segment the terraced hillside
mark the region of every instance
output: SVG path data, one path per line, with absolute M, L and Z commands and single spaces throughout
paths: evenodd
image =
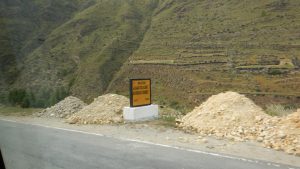
M 0 80 L 0 88 L 1 96 L 5 96 L 13 89 L 25 89 L 36 100 L 42 100 L 40 106 L 51 104 L 58 98 L 71 94 L 88 101 L 102 93 L 111 92 L 128 95 L 128 78 L 144 77 L 150 77 L 153 81 L 154 100 L 162 104 L 168 104 L 176 108 L 191 108 L 211 95 L 222 91 L 231 90 L 247 94 L 259 104 L 275 103 L 292 104 L 300 106 L 300 74 L 299 70 L 300 62 L 300 2 L 296 0 L 213 0 L 112 0 L 95 0 L 85 1 L 81 0 L 41 1 L 0 0 L 1 15 L 0 22 L 0 38 L 4 43 L 0 47 L 0 61 L 1 67 Z
M 183 105 L 194 105 L 212 94 L 227 90 L 233 90 L 248 94 L 261 104 L 268 102 L 300 103 L 300 74 L 298 70 L 300 57 L 300 12 L 300 2 L 296 0 L 270 0 L 262 1 L 218 0 L 214 1 L 206 0 L 201 1 L 193 0 L 180 1 L 170 0 L 162 2 L 154 13 L 150 29 L 148 30 L 140 47 L 130 58 L 119 75 L 111 85 L 111 89 L 120 92 L 125 91 L 126 85 L 122 88 L 119 84 L 126 82 L 126 77 L 151 77 L 155 82 L 154 87 L 158 101 L 168 100 L 170 104 L 176 105 L 185 102 Z

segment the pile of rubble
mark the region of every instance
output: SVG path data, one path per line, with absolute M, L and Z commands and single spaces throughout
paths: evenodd
M 102 124 L 115 123 L 119 123 L 123 121 L 123 114 L 122 116 L 123 107 L 128 106 L 129 106 L 129 99 L 123 96 L 115 94 L 106 94 L 94 99 L 94 101 L 89 105 L 84 108 L 70 117 L 65 121 L 71 124 Z
M 279 150 L 283 150 L 291 154 L 299 155 L 300 149 L 300 143 L 299 134 L 300 130 L 299 125 L 299 111 L 292 114 L 286 117 L 278 118 L 280 117 L 272 117 L 264 113 L 265 112 L 252 101 L 243 95 L 233 92 L 225 92 L 227 93 L 222 93 L 212 96 L 205 102 L 182 118 L 178 126 L 187 131 L 195 131 L 205 136 L 209 136 L 212 135 L 218 138 L 224 138 L 236 141 L 255 140 L 263 143 L 265 147 L 272 148 Z
M 274 117 L 267 119 L 266 119 L 261 123 L 263 124 L 258 126 L 258 128 L 262 131 L 257 138 L 257 141 L 261 141 L 265 147 L 270 148 L 272 148 L 276 150 L 281 150 L 286 152 L 289 154 L 293 154 L 299 156 L 300 156 L 300 109 L 297 110 L 297 111 L 287 116 L 279 118 L 280 117 Z
M 215 135 L 218 137 L 224 137 L 232 139 L 237 141 L 241 141 L 246 138 L 251 136 L 257 132 L 252 128 L 256 122 L 268 117 L 261 108 L 254 104 L 251 100 L 244 96 L 234 92 L 228 92 L 222 93 L 212 96 L 205 102 L 182 118 L 179 126 L 187 130 L 194 130 L 198 132 L 203 135 Z
M 63 100 L 51 107 L 45 109 L 40 112 L 36 113 L 35 115 L 39 117 L 50 117 L 63 118 L 67 118 L 73 114 L 81 110 L 86 105 L 84 102 L 77 98 L 72 96 L 68 96 L 70 97 L 67 97 Z

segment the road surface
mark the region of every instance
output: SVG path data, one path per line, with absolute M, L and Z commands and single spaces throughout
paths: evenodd
M 0 145 L 5 164 L 7 169 L 99 169 L 178 169 L 300 169 L 296 167 L 255 160 L 247 159 L 231 156 L 169 146 L 135 140 L 108 137 L 103 135 L 58 128 L 20 123 L 9 121 L 0 120 Z

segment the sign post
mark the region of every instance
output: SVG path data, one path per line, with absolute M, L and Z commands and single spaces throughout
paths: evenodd
M 130 79 L 129 91 L 130 93 L 130 107 L 124 107 L 123 112 L 123 114 L 124 120 L 131 121 L 150 120 L 158 117 L 158 105 L 153 105 L 151 99 L 152 94 L 151 93 L 151 79 Z
M 137 107 L 142 106 L 151 105 L 151 79 L 130 79 L 130 107 Z

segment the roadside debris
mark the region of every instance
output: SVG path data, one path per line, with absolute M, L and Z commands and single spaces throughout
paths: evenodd
M 69 118 L 65 121 L 71 124 L 102 124 L 115 123 L 119 123 L 123 121 L 122 111 L 123 107 L 128 106 L 129 104 L 129 99 L 124 96 L 119 95 L 115 94 L 106 94 L 94 99 L 94 101 L 89 105 L 85 107 L 81 110 L 78 112 L 74 114 Z
M 82 109 L 82 108 L 87 105 L 84 102 L 77 98 L 72 96 L 68 96 L 70 97 L 67 97 L 63 100 L 51 107 L 45 109 L 40 112 L 36 113 L 35 116 L 42 117 L 49 117 L 62 118 L 66 118 Z
M 236 141 L 255 140 L 262 143 L 266 147 L 284 151 L 290 154 L 299 155 L 300 149 L 300 110 L 294 113 L 284 117 L 272 117 L 264 113 L 264 111 L 251 100 L 243 95 L 233 92 L 226 92 L 211 96 L 210 98 L 185 116 L 179 120 L 178 126 L 184 130 L 196 132 L 204 136 L 208 136 L 212 135 L 218 138 L 224 138 Z

